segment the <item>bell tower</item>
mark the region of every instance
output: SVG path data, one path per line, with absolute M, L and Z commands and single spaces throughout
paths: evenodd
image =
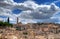
M 18 16 L 17 19 L 17 25 L 19 21 L 19 20 Z

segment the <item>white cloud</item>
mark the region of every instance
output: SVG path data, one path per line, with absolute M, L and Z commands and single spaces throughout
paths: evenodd
M 48 19 L 54 15 L 52 14 L 54 14 L 59 11 L 59 6 L 58 8 L 55 4 L 47 5 L 39 5 L 37 4 L 33 1 L 28 1 L 30 0 L 23 2 L 25 3 L 17 3 L 12 0 L 0 0 L 0 15 L 11 17 L 11 18 L 15 19 L 15 17 L 18 17 L 22 19 L 22 18 L 29 19 Z M 17 15 L 12 12 L 13 8 L 14 9 L 17 8 L 23 11 L 19 14 L 17 14 Z M 27 22 L 28 22 L 28 21 L 27 20 Z
M 30 10 L 22 11 L 19 17 L 27 19 L 48 19 L 54 15 L 52 14 L 54 14 L 59 11 L 59 7 L 58 7 L 54 4 L 50 4 L 52 5 L 38 5 L 36 9 L 32 8 L 34 10 Z M 32 4 L 32 6 L 33 6 L 33 5 Z
M 0 18 L 0 21 L 3 21 L 3 18 Z
M 0 21 L 3 21 L 3 22 L 7 21 L 7 18 L 4 18 L 0 17 Z M 6 20 L 4 20 L 4 19 L 5 19 Z
M 16 24 L 16 18 L 12 19 L 14 18 L 10 18 L 10 23 Z
M 36 23 L 38 22 L 32 19 L 21 19 L 18 21 L 24 23 L 22 24 L 32 23 Z
M 55 3 L 60 2 L 60 0 L 58 0 L 53 2 L 51 3 Z

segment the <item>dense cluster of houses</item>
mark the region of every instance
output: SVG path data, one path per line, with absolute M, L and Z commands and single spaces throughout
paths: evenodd
M 24 24 L 20 23 L 22 22 L 18 23 L 18 16 L 17 19 L 17 24 L 13 24 L 13 27 L 9 27 L 1 29 L 0 27 L 0 39 L 60 39 L 60 24 L 52 23 L 32 23 Z M 9 22 L 9 17 L 7 20 L 8 24 Z
M 23 36 L 26 36 L 23 38 L 28 39 L 60 39 L 59 35 L 60 37 L 60 24 L 50 23 L 30 23 L 22 25 L 24 24 L 21 23 L 17 23 L 19 24 L 15 24 L 14 27 L 15 28 L 17 28 L 15 29 L 21 31 Z

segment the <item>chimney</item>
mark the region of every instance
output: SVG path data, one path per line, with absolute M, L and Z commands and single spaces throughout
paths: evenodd
M 9 18 L 8 16 L 7 22 L 9 23 Z
M 19 18 L 17 16 L 17 23 L 18 25 Z

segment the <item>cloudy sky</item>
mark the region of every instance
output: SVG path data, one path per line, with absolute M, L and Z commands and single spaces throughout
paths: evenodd
M 6 21 L 8 16 L 9 18 L 10 16 L 10 23 L 16 23 L 16 17 L 19 17 L 19 22 L 26 23 L 30 23 L 43 22 L 47 22 L 60 23 L 60 0 L 0 0 L 0 20 Z

